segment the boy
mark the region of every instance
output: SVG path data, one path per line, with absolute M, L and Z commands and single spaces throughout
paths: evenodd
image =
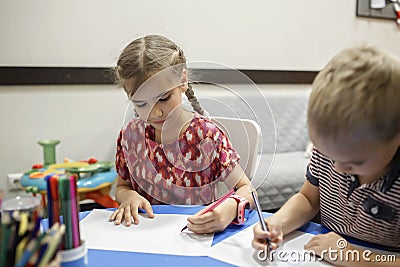
M 305 249 L 313 251 L 322 256 L 325 250 L 343 248 L 343 255 L 347 251 L 356 249 L 349 243 L 345 248 L 338 246 L 342 241 L 342 235 L 374 243 L 391 250 L 400 250 L 400 86 L 400 61 L 372 47 L 363 46 L 344 50 L 332 59 L 318 75 L 313 83 L 309 102 L 307 118 L 310 138 L 315 147 L 307 169 L 306 179 L 299 193 L 295 195 L 276 213 L 266 220 L 271 232 L 264 232 L 258 223 L 254 228 L 253 248 L 265 250 L 266 238 L 270 238 L 272 249 L 276 249 L 284 236 L 302 226 L 320 211 L 322 225 L 333 231 L 315 236 L 305 245 Z M 363 253 L 359 248 L 360 261 L 343 261 L 331 259 L 325 254 L 324 259 L 338 266 L 398 266 L 399 258 L 394 262 L 378 262 L 374 253 L 367 258 L 362 257 Z

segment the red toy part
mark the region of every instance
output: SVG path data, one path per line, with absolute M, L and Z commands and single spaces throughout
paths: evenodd
M 95 202 L 101 205 L 106 208 L 115 208 L 119 207 L 119 204 L 110 197 L 109 194 L 105 194 L 101 191 L 103 190 L 97 190 L 93 191 L 84 193 L 85 198 L 94 200 Z
M 32 169 L 39 169 L 43 168 L 43 164 L 34 164 L 32 167 Z
M 89 164 L 94 164 L 98 162 L 98 160 L 97 159 L 92 157 L 93 158 L 89 158 L 88 161 Z
M 393 6 L 395 11 L 397 15 L 397 19 L 396 22 L 399 26 L 400 24 L 400 4 L 398 3 L 394 3 L 394 4 Z

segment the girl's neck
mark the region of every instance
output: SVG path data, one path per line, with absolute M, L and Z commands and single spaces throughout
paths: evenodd
M 163 143 L 164 144 L 171 143 L 177 140 L 182 133 L 188 128 L 193 118 L 194 113 L 191 112 L 184 109 L 183 109 L 176 123 L 176 128 L 169 128 L 169 129 L 162 132 L 159 130 L 155 129 L 155 142 L 159 143 L 159 144 Z

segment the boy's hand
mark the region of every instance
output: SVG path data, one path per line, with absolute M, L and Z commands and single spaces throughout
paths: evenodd
M 125 224 L 128 228 L 132 222 L 132 216 L 134 224 L 139 224 L 138 208 L 144 209 L 149 217 L 151 218 L 155 217 L 151 206 L 147 199 L 143 197 L 136 192 L 132 191 L 126 194 L 128 194 L 126 198 L 120 205 L 118 209 L 113 212 L 108 221 L 114 221 L 117 226 L 122 222 L 125 222 Z
M 336 266 L 347 266 L 346 262 L 340 262 L 337 260 L 341 257 L 337 257 L 336 259 L 330 259 L 328 252 L 330 248 L 330 250 L 343 251 L 343 255 L 348 255 L 344 253 L 348 250 L 354 250 L 355 248 L 349 243 L 339 235 L 333 232 L 330 232 L 326 234 L 319 234 L 314 236 L 304 247 L 304 249 L 312 251 L 317 255 L 324 258 L 322 259 L 333 264 Z M 335 254 L 339 256 L 339 253 Z
M 188 218 L 188 229 L 195 233 L 200 234 L 207 234 L 222 231 L 236 218 L 237 208 L 237 203 L 235 199 L 227 198 L 221 205 L 217 207 L 212 211 L 206 213 L 202 215 L 200 215 L 204 209 L 198 212 L 194 215 Z
M 283 239 L 283 233 L 281 228 L 278 224 L 270 222 L 269 221 L 268 219 L 264 219 L 268 227 L 269 231 L 263 231 L 261 227 L 260 223 L 258 223 L 254 226 L 253 230 L 254 236 L 252 243 L 253 248 L 260 250 L 265 251 L 267 245 L 267 238 L 269 238 L 271 242 L 270 244 L 272 249 L 274 250 L 278 248 Z

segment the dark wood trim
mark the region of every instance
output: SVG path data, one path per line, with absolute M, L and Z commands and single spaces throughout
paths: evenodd
M 62 84 L 112 84 L 113 82 L 111 76 L 112 72 L 107 68 L 93 68 L 71 67 L 0 67 L 0 85 L 39 85 Z
M 290 71 L 268 70 L 252 70 L 210 69 L 204 70 L 199 70 L 201 77 L 200 81 L 205 81 L 215 83 L 234 83 L 245 84 L 253 82 L 257 84 L 311 84 L 318 73 L 317 71 Z
M 0 85 L 53 85 L 62 84 L 66 85 L 79 84 L 114 84 L 113 71 L 109 68 L 94 68 L 72 67 L 0 67 Z M 249 83 L 253 82 L 259 84 L 263 83 L 270 84 L 277 84 L 281 83 L 288 84 L 311 84 L 318 72 L 316 71 L 291 71 L 269 70 L 238 70 L 246 75 L 242 75 L 235 70 L 225 69 L 201 69 L 196 71 L 196 77 L 198 72 L 201 75 L 195 79 L 209 83 Z

